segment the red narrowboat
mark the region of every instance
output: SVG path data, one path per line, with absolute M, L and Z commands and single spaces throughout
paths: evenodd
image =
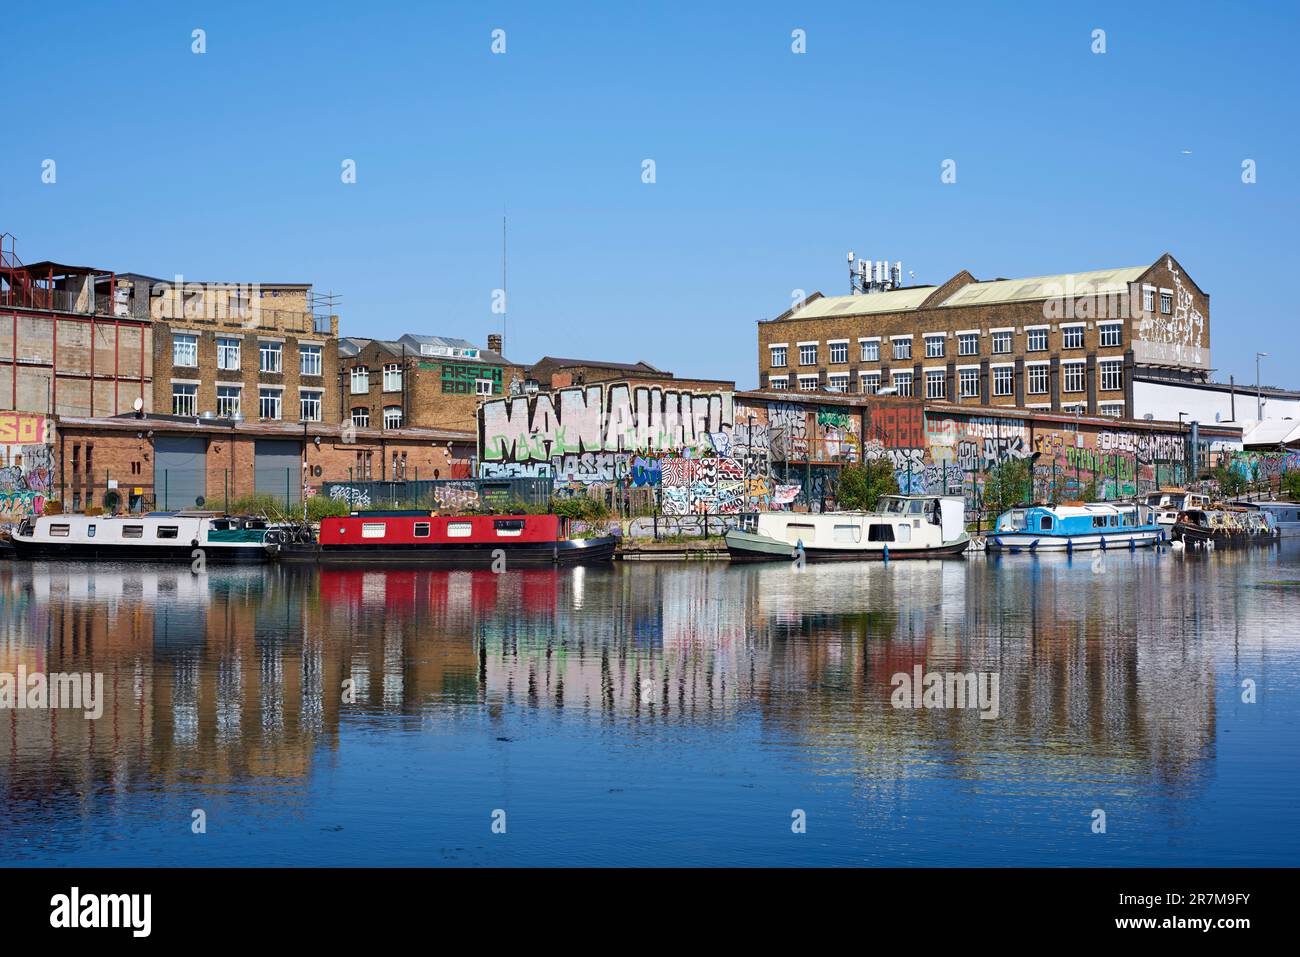
M 272 556 L 281 561 L 361 565 L 407 565 L 457 567 L 489 567 L 502 560 L 505 568 L 602 563 L 612 561 L 617 539 L 613 536 L 573 540 L 565 535 L 560 517 L 550 514 L 526 515 L 442 516 L 416 510 L 376 510 L 323 519 L 316 537 L 301 532 L 267 544 Z

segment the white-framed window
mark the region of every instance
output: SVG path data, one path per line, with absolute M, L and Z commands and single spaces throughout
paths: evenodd
M 397 429 L 402 427 L 402 408 L 399 406 L 386 406 L 383 413 L 384 429 Z
M 240 386 L 234 385 L 218 385 L 216 389 L 217 415 L 224 418 L 231 418 L 241 413 L 241 398 L 242 390 Z
M 1124 410 L 1123 404 L 1107 403 L 1099 404 L 1099 410 L 1100 414 L 1105 416 L 1122 417 Z
M 829 352 L 829 362 L 833 364 L 843 364 L 848 362 L 848 341 L 828 342 Z
M 847 392 L 849 384 L 849 375 L 846 371 L 845 373 L 832 373 L 828 375 L 828 390 L 838 392 Z
M 300 350 L 300 375 L 307 376 L 321 376 L 323 367 L 322 356 L 322 347 L 315 345 L 301 345 Z
M 236 338 L 221 337 L 216 340 L 217 352 L 217 369 L 229 371 L 236 371 L 240 370 L 241 341 Z
M 860 341 L 860 360 L 864 362 L 878 362 L 880 357 L 880 341 L 876 339 Z
M 979 334 L 976 332 L 958 333 L 958 354 L 961 356 L 977 356 L 979 351 L 978 346 Z
M 1026 349 L 1030 352 L 1046 351 L 1048 347 L 1048 329 L 1043 328 L 1026 329 L 1027 341 Z
M 1172 291 L 1160 291 L 1160 312 L 1164 314 L 1170 314 L 1172 311 Z
M 892 338 L 893 354 L 894 360 L 904 360 L 912 358 L 912 341 L 910 337 L 904 338 Z
M 815 375 L 810 376 L 800 375 L 798 378 L 798 387 L 799 391 L 810 392 L 817 391 L 819 384 L 819 377 Z
M 770 365 L 773 367 L 786 367 L 788 360 L 788 347 L 784 345 L 779 346 L 772 346 L 769 348 L 770 356 Z
M 172 415 L 192 416 L 197 414 L 197 384 L 173 383 L 173 390 Z
M 1154 312 L 1154 304 L 1155 288 L 1143 288 L 1142 298 L 1143 312 Z
M 261 419 L 276 420 L 281 419 L 282 390 L 277 388 L 264 388 L 259 389 L 259 415 Z
M 1085 391 L 1085 364 L 1082 362 L 1062 363 L 1062 391 L 1066 393 L 1079 393 Z
M 1122 323 L 1116 322 L 1109 323 L 1099 323 L 1099 343 L 1100 347 L 1117 347 L 1121 345 Z
M 993 354 L 1009 354 L 1012 350 L 1012 332 L 1008 331 L 999 331 L 991 333 L 991 350 Z
M 891 377 L 891 384 L 894 388 L 898 396 L 912 396 L 913 392 L 913 373 L 909 372 L 894 372 Z
M 928 335 L 924 337 L 925 339 L 925 354 L 927 358 L 940 358 L 944 357 L 945 351 L 945 337 L 941 335 Z
M 925 398 L 930 399 L 944 399 L 946 395 L 946 376 L 944 370 L 926 370 L 925 374 Z
M 173 364 L 177 366 L 195 367 L 198 363 L 197 351 L 198 347 L 198 335 L 176 334 L 173 338 Z
M 979 396 L 979 369 L 970 368 L 958 370 L 959 384 L 959 398 L 975 398 Z
M 322 402 L 323 392 L 316 390 L 301 390 L 300 395 L 300 417 L 303 421 L 316 422 L 321 421 L 322 411 Z
M 817 361 L 817 343 L 799 344 L 800 362 L 801 365 L 816 365 Z
M 864 372 L 859 374 L 859 382 L 860 392 L 864 394 L 875 394 L 879 392 L 881 381 L 881 377 L 879 372 Z
M 1014 395 L 1014 369 L 1010 366 L 999 366 L 992 369 L 993 390 L 992 395 L 1001 397 Z
M 1121 360 L 1114 360 L 1110 361 L 1099 361 L 1098 365 L 1100 384 L 1099 388 L 1104 391 L 1116 391 L 1123 388 L 1123 373 L 1122 368 L 1123 364 Z
M 383 392 L 400 392 L 402 389 L 402 369 L 400 363 L 388 363 L 383 366 Z
M 354 407 L 351 411 L 351 421 L 353 426 L 360 428 L 365 428 L 369 427 L 369 409 L 365 407 Z
M 283 367 L 282 363 L 283 355 L 283 344 L 279 342 L 267 341 L 260 341 L 259 346 L 259 370 L 264 373 L 280 373 Z
M 369 393 L 369 371 L 368 367 L 361 365 L 356 365 L 352 367 L 350 377 L 350 390 L 353 395 Z
M 476 393 L 477 396 L 492 396 L 494 384 L 492 379 L 475 379 Z
M 773 390 L 788 390 L 789 386 L 789 376 L 773 376 L 769 378 L 768 387 Z
M 1084 325 L 1061 326 L 1062 344 L 1062 348 L 1066 350 L 1076 350 L 1084 348 Z
M 1049 387 L 1049 366 L 1042 364 L 1026 365 L 1027 392 L 1032 395 L 1043 395 L 1048 393 Z

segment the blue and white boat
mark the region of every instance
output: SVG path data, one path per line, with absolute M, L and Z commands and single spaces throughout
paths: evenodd
M 986 546 L 989 551 L 1022 552 L 1096 550 L 1124 550 L 1151 546 L 1168 538 L 1166 530 L 1139 505 L 1128 503 L 1096 503 L 1090 504 L 1032 506 L 1012 509 L 999 516 L 995 530 L 987 536 Z

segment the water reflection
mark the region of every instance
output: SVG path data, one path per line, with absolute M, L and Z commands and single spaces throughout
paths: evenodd
M 1049 784 L 1091 795 L 1104 787 L 1194 801 L 1215 778 L 1221 702 L 1234 701 L 1240 678 L 1297 674 L 1296 591 L 1263 582 L 1298 577 L 1296 549 L 1182 559 L 1166 553 L 1106 556 L 1104 568 L 1058 556 L 918 564 L 817 566 L 621 565 L 613 568 L 503 573 L 281 569 L 214 570 L 203 576 L 165 567 L 10 563 L 0 569 L 0 671 L 103 672 L 107 698 L 102 719 L 88 722 L 78 712 L 0 711 L 0 828 L 87 818 L 91 827 L 110 827 L 115 795 L 237 788 L 258 799 L 296 789 L 301 803 L 316 768 L 336 768 L 347 735 L 434 734 L 478 742 L 479 720 L 501 733 L 531 716 L 549 715 L 548 733 L 588 747 L 587 728 L 654 749 L 717 747 L 740 727 L 755 728 L 744 744 L 760 760 L 794 763 L 793 774 L 848 783 L 847 806 L 869 800 L 879 813 L 914 801 L 908 782 L 947 780 L 1008 794 Z M 999 717 L 987 722 L 972 711 L 891 708 L 891 675 L 924 671 L 995 671 L 1000 677 Z M 1274 783 L 1281 793 L 1295 789 L 1288 771 Z

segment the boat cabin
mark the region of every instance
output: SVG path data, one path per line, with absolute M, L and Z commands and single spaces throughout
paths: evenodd
M 342 546 L 371 546 L 375 547 L 472 544 L 481 545 L 496 543 L 553 542 L 562 539 L 560 518 L 554 514 L 529 515 L 439 516 L 420 510 L 378 510 L 356 512 L 344 517 L 325 518 L 321 522 L 318 541 L 323 548 Z
M 1051 506 L 1039 506 L 1011 509 L 999 517 L 996 532 L 1037 532 L 1069 536 L 1139 528 L 1145 525 L 1138 505 L 1130 503 L 1102 504 L 1087 504 Z

